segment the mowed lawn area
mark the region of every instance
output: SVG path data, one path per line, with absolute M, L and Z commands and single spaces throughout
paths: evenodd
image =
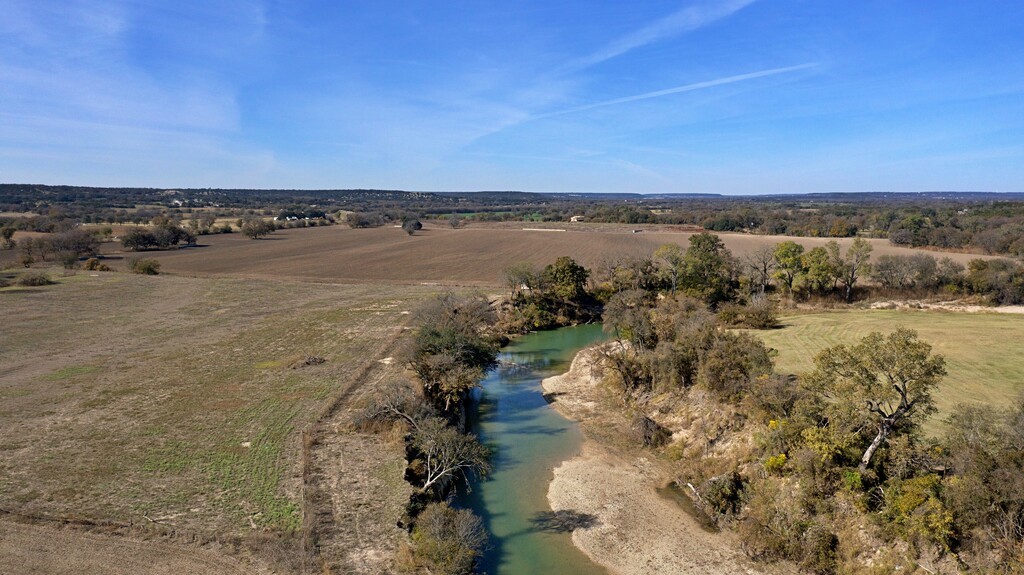
M 163 524 L 208 533 L 229 534 L 268 529 L 289 532 L 300 524 L 301 431 L 368 364 L 375 365 L 410 320 L 409 311 L 435 290 L 423 287 L 345 286 L 275 281 L 79 272 L 47 287 L 0 289 L 4 326 L 0 333 L 0 509 L 31 515 Z M 381 451 L 375 458 L 401 478 L 402 454 Z M 325 364 L 304 365 L 305 356 L 323 357 Z
M 934 395 L 939 409 L 935 423 L 950 413 L 958 403 L 973 402 L 1006 407 L 1024 391 L 1024 315 L 1008 314 L 905 310 L 853 310 L 795 314 L 782 317 L 780 329 L 753 332 L 760 336 L 768 346 L 777 350 L 776 372 L 800 374 L 813 369 L 813 357 L 823 349 L 841 343 L 854 343 L 872 331 L 888 333 L 901 326 L 916 330 L 920 338 L 932 345 L 933 353 L 945 355 L 948 374 Z

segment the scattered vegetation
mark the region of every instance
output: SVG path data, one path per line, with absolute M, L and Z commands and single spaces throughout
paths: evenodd
M 140 251 L 154 249 L 165 249 L 182 244 L 191 245 L 195 244 L 196 238 L 193 233 L 179 226 L 171 220 L 164 218 L 158 218 L 152 227 L 136 227 L 130 228 L 122 235 L 121 242 L 125 248 L 134 251 Z

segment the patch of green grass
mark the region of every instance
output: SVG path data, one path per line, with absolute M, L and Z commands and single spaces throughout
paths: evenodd
M 258 422 L 254 437 L 248 439 L 249 447 L 241 447 L 242 440 L 234 440 L 218 448 L 204 464 L 203 469 L 221 489 L 235 493 L 238 500 L 245 501 L 257 508 L 254 519 L 258 525 L 289 531 L 297 529 L 300 521 L 298 504 L 280 495 L 279 484 L 284 471 L 282 453 L 285 441 L 293 430 L 292 420 L 298 415 L 299 407 L 274 398 L 269 398 L 240 412 L 237 416 L 241 423 Z
M 945 356 L 948 373 L 934 395 L 939 412 L 936 421 L 948 415 L 960 403 L 983 403 L 999 406 L 1007 406 L 1024 391 L 1024 317 L 1012 314 L 976 313 L 906 310 L 852 310 L 791 315 L 781 318 L 782 329 L 753 332 L 763 339 L 768 346 L 777 350 L 776 372 L 801 374 L 813 370 L 813 358 L 824 348 L 843 343 L 854 343 L 867 334 L 876 331 L 888 334 L 900 326 L 916 330 L 920 338 L 931 345 L 933 352 Z
M 142 469 L 146 472 L 178 472 L 197 465 L 197 461 L 194 446 L 182 441 L 174 441 L 164 446 L 148 450 L 143 460 Z
M 97 372 L 100 368 L 97 366 L 86 365 L 84 366 L 71 366 L 57 370 L 45 376 L 46 381 L 62 381 L 76 377 Z
M 11 389 L 7 390 L 0 390 L 0 398 L 8 398 L 12 399 L 22 397 L 26 397 L 32 395 L 33 391 L 30 389 Z

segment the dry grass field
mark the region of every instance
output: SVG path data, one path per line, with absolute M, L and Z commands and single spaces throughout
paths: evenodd
M 401 376 L 401 367 L 378 362 L 392 351 L 412 310 L 433 288 L 321 284 L 80 272 L 48 287 L 0 289 L 5 325 L 0 335 L 0 509 L 9 516 L 53 522 L 101 522 L 127 531 L 153 529 L 191 535 L 195 541 L 229 542 L 244 549 L 247 539 L 263 532 L 301 534 L 303 513 L 332 527 L 318 530 L 323 547 L 334 550 L 330 560 L 346 572 L 348 564 L 379 566 L 391 558 L 379 551 L 394 543 L 405 495 L 403 451 L 373 436 L 355 436 L 346 429 L 347 407 L 368 387 L 385 378 Z M 30 534 L 0 522 L 0 565 L 12 565 Z M 302 365 L 307 354 L 326 358 L 321 365 Z M 314 428 L 304 450 L 303 429 Z M 254 559 L 273 566 L 274 557 Z M 321 489 L 318 480 L 335 486 Z
M 502 269 L 520 260 L 545 265 L 564 255 L 569 255 L 591 269 L 621 257 L 648 256 L 660 245 L 674 242 L 685 246 L 693 232 L 648 227 L 639 233 L 631 233 L 631 228 L 621 226 L 570 224 L 548 227 L 570 231 L 527 231 L 506 226 L 469 227 L 457 230 L 432 225 L 411 237 L 399 228 L 352 229 L 342 226 L 282 230 L 262 240 L 252 240 L 239 234 L 204 236 L 200 239 L 201 247 L 163 252 L 150 252 L 144 256 L 159 259 L 165 271 L 188 275 L 232 275 L 248 277 L 287 278 L 310 281 L 360 283 L 372 282 L 409 284 L 430 283 L 451 285 L 492 286 L 501 284 Z M 771 245 L 792 238 L 738 234 L 721 234 L 723 241 L 734 254 L 743 255 L 767 243 Z M 876 255 L 914 252 L 909 249 L 892 246 L 885 240 L 872 240 Z M 807 247 L 823 245 L 829 240 L 822 238 L 798 238 Z M 940 254 L 964 262 L 978 256 L 967 254 Z M 840 240 L 845 245 L 851 240 Z
M 813 358 L 821 349 L 841 343 L 851 343 L 873 331 L 888 333 L 901 326 L 917 330 L 920 338 L 932 345 L 933 352 L 945 355 L 948 374 L 934 395 L 940 412 L 934 418 L 933 428 L 960 403 L 975 402 L 1008 407 L 1024 390 L 1024 316 L 1015 314 L 976 313 L 906 310 L 849 310 L 783 316 L 781 329 L 754 332 L 764 339 L 768 346 L 777 350 L 776 370 L 785 373 L 802 373 L 813 369 Z

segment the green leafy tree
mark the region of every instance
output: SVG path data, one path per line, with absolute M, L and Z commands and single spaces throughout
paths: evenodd
M 479 297 L 460 297 L 449 293 L 429 302 L 419 311 L 418 318 L 421 324 L 407 351 L 408 362 L 423 384 L 427 396 L 445 413 L 449 413 L 479 381 L 486 371 L 496 365 L 497 343 L 485 331 L 494 321 L 493 313 L 486 299 Z
M 258 239 L 270 234 L 276 229 L 273 223 L 267 221 L 261 218 L 252 217 L 244 221 L 241 226 L 241 230 L 243 234 L 252 239 Z
M 808 384 L 826 399 L 823 408 L 830 427 L 838 434 L 858 434 L 865 430 L 873 430 L 874 435 L 864 450 L 859 465 L 862 472 L 869 466 L 876 451 L 895 432 L 913 429 L 935 410 L 931 392 L 946 373 L 944 357 L 931 354 L 931 346 L 919 340 L 915 330 L 901 328 L 886 336 L 877 332 L 869 334 L 854 346 L 838 345 L 822 351 L 815 359 L 816 370 L 808 377 Z
M 692 235 L 689 240 L 690 245 L 684 256 L 684 272 L 682 276 L 682 285 L 686 294 L 702 300 L 711 305 L 731 299 L 734 289 L 732 255 L 718 236 L 707 232 Z
M 859 279 L 871 271 L 871 266 L 869 262 L 872 246 L 867 240 L 858 237 L 854 239 L 844 254 L 840 255 L 840 245 L 833 240 L 827 244 L 829 258 L 837 280 L 845 287 L 845 299 L 848 303 L 852 301 L 853 288 Z
M 793 287 L 796 280 L 806 272 L 806 268 L 804 264 L 803 255 L 805 250 L 803 246 L 793 241 L 786 241 L 776 244 L 773 253 L 776 265 L 774 276 L 783 282 L 788 292 L 792 293 Z
M 545 267 L 542 275 L 545 282 L 555 295 L 569 301 L 578 301 L 586 294 L 586 284 L 591 272 L 568 256 L 561 256 L 553 263 Z
M 422 230 L 422 223 L 417 219 L 411 218 L 405 220 L 402 224 L 402 228 L 407 234 L 411 236 L 417 231 Z
M 812 249 L 803 254 L 801 258 L 803 272 L 799 279 L 803 289 L 811 293 L 824 293 L 834 286 L 836 279 L 835 269 L 826 248 L 820 246 Z

